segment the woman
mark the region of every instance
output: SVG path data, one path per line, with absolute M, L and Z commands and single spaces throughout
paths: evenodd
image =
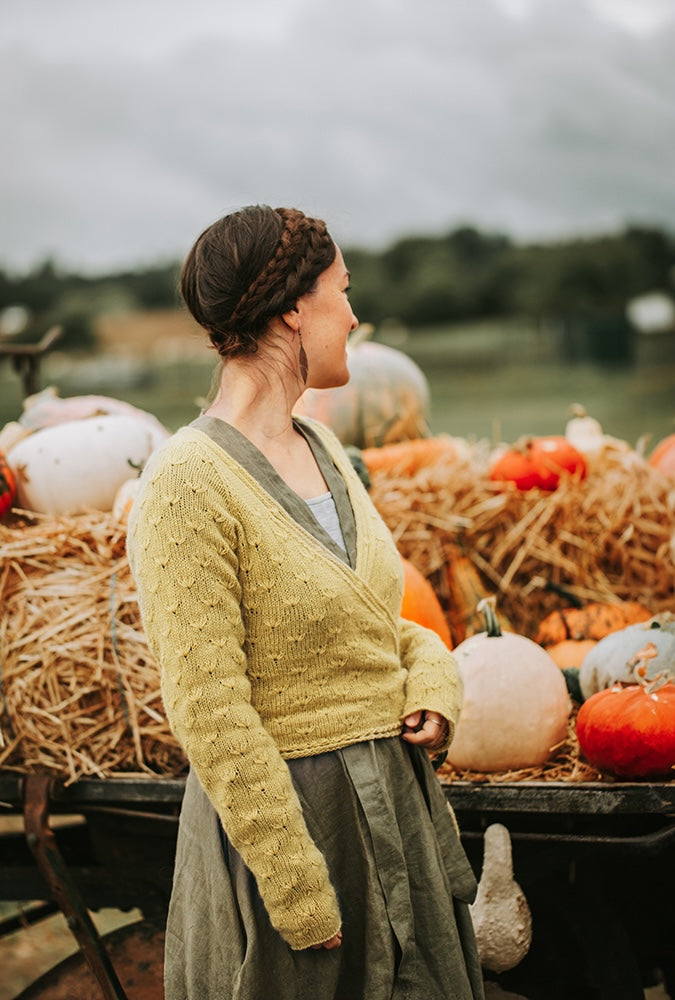
M 482 982 L 467 905 L 475 894 L 475 880 L 428 757 L 450 743 L 462 695 L 454 660 L 436 634 L 400 618 L 402 571 L 396 547 L 336 438 L 319 423 L 291 416 L 304 387 L 325 388 L 348 382 L 346 339 L 358 324 L 348 300 L 349 273 L 323 222 L 295 210 L 253 206 L 227 216 L 204 231 L 186 258 L 181 277 L 182 296 L 223 360 L 217 392 L 205 413 L 173 436 L 149 461 L 129 525 L 128 548 L 147 637 L 162 669 L 162 694 L 168 718 L 191 763 L 182 812 L 167 932 L 165 980 L 167 1000 L 360 1000 L 481 998 Z

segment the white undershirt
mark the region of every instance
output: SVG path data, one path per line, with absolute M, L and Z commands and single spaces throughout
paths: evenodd
M 346 551 L 346 547 L 339 520 L 335 503 L 331 491 L 319 496 L 311 498 L 306 501 L 311 511 L 321 526 L 329 535 L 342 549 Z

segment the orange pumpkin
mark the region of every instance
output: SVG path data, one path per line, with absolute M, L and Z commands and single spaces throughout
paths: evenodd
M 493 457 L 489 472 L 491 480 L 498 482 L 512 482 L 521 490 L 525 491 L 535 488 L 550 491 L 557 489 L 562 477 L 569 475 L 581 480 L 586 476 L 587 464 L 585 457 L 564 435 L 526 437 Z
M 370 474 L 383 471 L 390 475 L 410 476 L 427 467 L 442 461 L 450 463 L 458 457 L 461 446 L 449 436 L 440 435 L 431 437 L 393 443 L 378 447 L 362 449 L 361 456 Z
M 12 508 L 16 494 L 16 481 L 14 473 L 9 465 L 3 452 L 0 452 L 0 517 L 2 517 Z
M 554 610 L 541 621 L 534 638 L 537 643 L 547 648 L 567 640 L 598 640 L 631 624 L 648 620 L 652 613 L 639 602 L 626 601 L 621 603 L 591 602 L 581 607 L 571 607 Z
M 401 557 L 404 574 L 404 592 L 401 610 L 401 617 L 436 631 L 450 649 L 452 648 L 452 641 L 449 627 L 439 600 L 432 586 L 423 574 L 406 557 Z
M 660 685 L 639 683 L 626 686 L 617 685 L 598 691 L 583 703 L 577 716 L 576 730 L 581 752 L 592 765 L 622 777 L 634 778 L 649 777 L 672 777 L 675 773 L 675 683 L 667 682 Z
M 648 459 L 649 464 L 663 473 L 664 475 L 675 478 L 675 432 L 663 439 L 653 450 Z
M 546 647 L 546 650 L 557 665 L 562 669 L 570 667 L 580 667 L 588 652 L 597 645 L 598 640 L 592 639 L 566 639 L 558 643 Z
M 362 449 L 428 436 L 428 416 L 430 393 L 426 377 L 414 361 L 402 352 L 383 344 L 359 341 L 358 330 L 347 348 L 350 379 L 346 385 L 334 388 L 305 390 L 294 409 L 295 414 L 313 417 L 328 426 L 344 445 L 352 445 Z

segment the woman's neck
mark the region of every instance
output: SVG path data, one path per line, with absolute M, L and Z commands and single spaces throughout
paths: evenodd
M 205 411 L 207 415 L 216 417 L 229 423 L 260 447 L 266 443 L 278 444 L 295 436 L 292 421 L 292 412 L 302 389 L 295 374 L 276 367 L 266 366 L 261 358 L 257 355 L 252 358 L 233 358 L 223 366 L 218 390 L 213 401 Z

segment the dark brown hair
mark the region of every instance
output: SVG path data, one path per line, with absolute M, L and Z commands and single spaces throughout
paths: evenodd
M 187 307 L 198 323 L 208 331 L 212 343 L 222 358 L 254 353 L 271 319 L 293 308 L 298 298 L 312 289 L 318 277 L 335 260 L 336 248 L 322 220 L 309 217 L 299 210 L 258 205 L 246 207 L 215 222 L 199 236 L 184 262 L 180 278 L 181 292 Z

